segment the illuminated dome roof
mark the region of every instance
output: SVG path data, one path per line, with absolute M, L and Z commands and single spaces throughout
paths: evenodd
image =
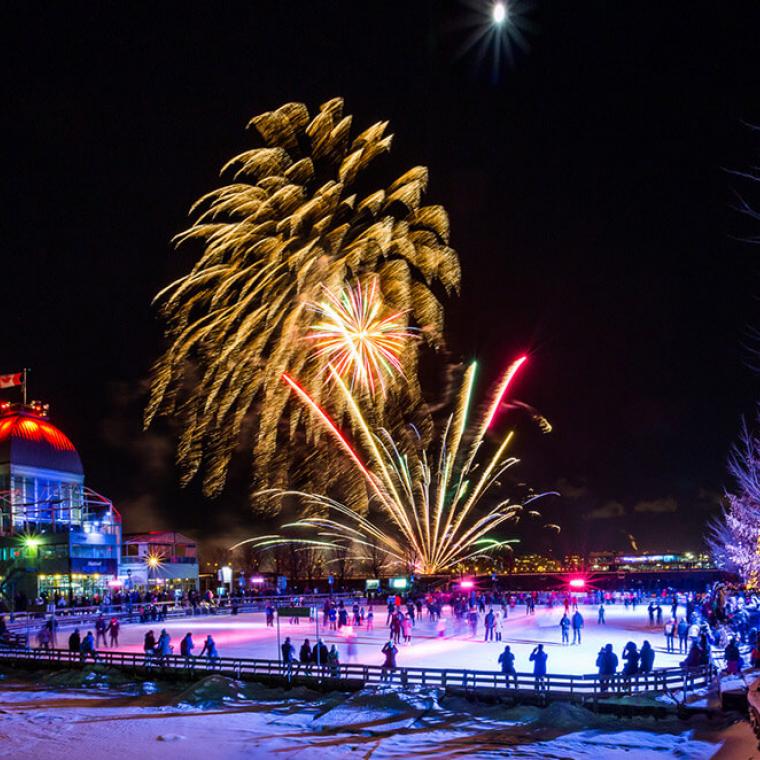
M 12 404 L 0 404 L 0 465 L 22 466 L 53 470 L 83 476 L 82 462 L 74 446 L 68 437 L 46 419 L 46 408 L 41 406 Z

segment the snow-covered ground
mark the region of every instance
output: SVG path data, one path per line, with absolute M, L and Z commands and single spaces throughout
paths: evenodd
M 598 625 L 596 608 L 580 606 L 585 622 L 582 645 L 562 646 L 559 623 L 564 608 L 537 608 L 534 615 L 526 616 L 522 607 L 511 613 L 503 628 L 503 642 L 484 642 L 482 622 L 478 629 L 478 635 L 474 640 L 466 629 L 456 632 L 448 607 L 443 611 L 448 623 L 445 638 L 437 638 L 435 627 L 424 614 L 414 630 L 411 646 L 401 644 L 398 659 L 399 666 L 491 670 L 498 669 L 498 656 L 505 644 L 509 644 L 516 656 L 517 671 L 530 672 L 529 655 L 536 643 L 543 642 L 548 655 L 548 671 L 557 674 L 583 674 L 595 672 L 596 655 L 603 645 L 611 642 L 618 656 L 628 641 L 633 641 L 640 647 L 645 639 L 656 649 L 655 667 L 676 666 L 685 655 L 667 654 L 661 626 L 649 628 L 646 608 L 639 606 L 635 612 L 620 605 L 606 607 L 607 625 Z M 206 636 L 212 633 L 221 656 L 278 659 L 276 629 L 266 627 L 264 613 L 248 613 L 235 616 L 204 616 L 173 619 L 158 623 L 123 625 L 118 651 L 142 651 L 144 633 L 151 628 L 157 635 L 165 627 L 178 654 L 180 639 L 188 632 L 192 632 L 197 655 Z M 346 637 L 337 632 L 323 630 L 320 619 L 320 637 L 329 645 L 336 643 L 342 663 L 351 660 L 367 664 L 380 664 L 383 658 L 380 651 L 388 636 L 385 607 L 376 606 L 374 631 L 356 630 L 356 654 L 350 659 Z M 305 637 L 315 641 L 315 625 L 304 618 L 299 625 L 289 625 L 287 619 L 281 621 L 281 639 L 289 635 L 297 651 Z M 59 646 L 65 646 L 66 630 L 59 634 Z
M 192 686 L 128 682 L 121 673 L 96 672 L 41 673 L 23 680 L 0 680 L 0 757 L 46 760 L 79 760 L 83 758 L 215 760 L 272 756 L 288 759 L 375 758 L 590 758 L 651 760 L 724 758 L 742 760 L 756 756 L 756 743 L 748 725 L 731 717 L 709 720 L 698 716 L 685 723 L 676 719 L 627 719 L 597 715 L 575 706 L 555 703 L 546 708 L 483 705 L 445 697 L 433 689 L 406 693 L 383 688 L 351 694 L 318 694 L 301 688 L 287 692 L 212 676 Z

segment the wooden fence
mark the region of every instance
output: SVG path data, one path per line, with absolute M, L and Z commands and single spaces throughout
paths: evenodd
M 656 669 L 650 673 L 627 676 L 619 673 L 611 676 L 548 674 L 542 677 L 526 673 L 507 675 L 500 672 L 459 669 L 400 667 L 392 671 L 379 666 L 348 663 L 333 668 L 297 663 L 287 664 L 265 659 L 184 657 L 177 655 L 160 658 L 137 653 L 97 651 L 98 664 L 145 676 L 162 677 L 198 678 L 214 673 L 241 680 L 263 680 L 283 684 L 325 685 L 335 689 L 357 690 L 366 686 L 387 684 L 403 687 L 436 687 L 451 691 L 520 699 L 526 696 L 543 702 L 551 700 L 597 701 L 612 697 L 650 693 L 684 692 L 709 685 L 716 673 L 713 666 L 692 669 L 672 668 Z M 0 649 L 0 663 L 25 667 L 79 668 L 93 661 L 83 662 L 80 654 L 60 649 Z

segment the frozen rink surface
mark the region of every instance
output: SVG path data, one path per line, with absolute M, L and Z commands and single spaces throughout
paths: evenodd
M 503 626 L 503 642 L 483 642 L 484 626 L 479 624 L 477 638 L 471 637 L 467 628 L 457 632 L 448 607 L 444 608 L 443 617 L 447 619 L 446 635 L 442 638 L 436 636 L 435 624 L 429 621 L 425 610 L 414 630 L 411 644 L 399 644 L 398 666 L 485 670 L 498 670 L 498 656 L 505 644 L 509 644 L 516 657 L 515 665 L 518 672 L 532 672 L 529 655 L 536 643 L 543 643 L 548 656 L 548 671 L 557 674 L 587 674 L 596 672 L 595 659 L 601 647 L 610 642 L 619 657 L 627 641 L 634 641 L 640 649 L 643 640 L 648 640 L 656 652 L 654 667 L 677 666 L 686 654 L 668 654 L 665 649 L 665 638 L 661 626 L 649 627 L 646 606 L 638 606 L 635 612 L 621 605 L 607 606 L 606 625 L 597 624 L 597 607 L 580 605 L 580 610 L 585 622 L 580 645 L 562 646 L 559 623 L 564 607 L 537 607 L 534 615 L 526 615 L 523 607 L 516 607 Z M 239 615 L 197 616 L 144 624 L 124 624 L 116 651 L 141 652 L 144 634 L 152 628 L 157 638 L 163 627 L 170 634 L 175 654 L 179 653 L 180 640 L 188 632 L 192 633 L 197 655 L 207 634 L 214 636 L 220 657 L 278 659 L 276 628 L 267 628 L 264 613 L 247 613 Z M 387 612 L 385 606 L 375 605 L 374 631 L 363 628 L 355 632 L 356 654 L 349 658 L 346 636 L 336 631 L 324 631 L 320 614 L 320 636 L 329 647 L 335 642 L 342 662 L 351 661 L 378 666 L 383 660 L 380 650 L 390 634 L 385 624 Z M 315 641 L 315 624 L 303 618 L 298 625 L 290 625 L 286 619 L 280 621 L 282 640 L 289 635 L 297 653 L 304 638 Z M 58 644 L 63 647 L 69 631 L 60 631 Z

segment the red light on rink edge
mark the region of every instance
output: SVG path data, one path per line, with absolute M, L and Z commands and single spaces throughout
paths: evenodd
M 574 578 L 569 581 L 570 587 L 576 589 L 581 589 L 585 587 L 585 580 L 581 578 Z

